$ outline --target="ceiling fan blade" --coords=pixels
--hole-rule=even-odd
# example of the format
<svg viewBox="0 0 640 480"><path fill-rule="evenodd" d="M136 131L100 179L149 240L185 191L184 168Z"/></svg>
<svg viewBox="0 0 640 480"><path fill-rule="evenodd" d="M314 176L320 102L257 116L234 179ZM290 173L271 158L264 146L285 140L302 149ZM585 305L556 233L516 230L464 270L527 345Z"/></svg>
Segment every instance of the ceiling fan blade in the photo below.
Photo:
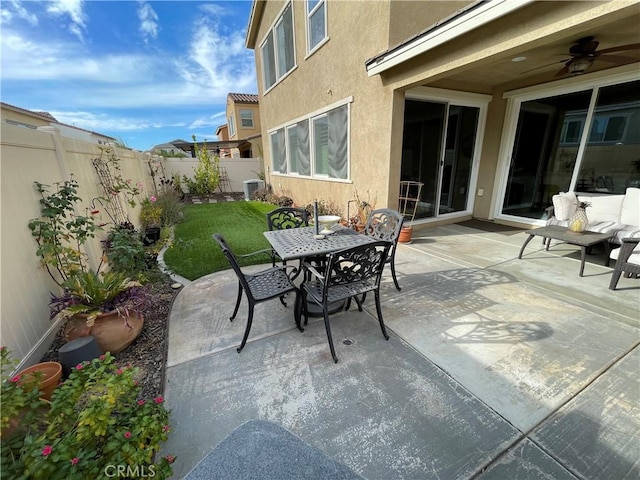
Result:
<svg viewBox="0 0 640 480"><path fill-rule="evenodd" d="M546 68L550 66L556 65L559 63L564 63L571 59L563 59L565 60L558 61L548 64L536 67L532 69L522 72L520 73L523 74L529 73L540 69Z"/></svg>
<svg viewBox="0 0 640 480"><path fill-rule="evenodd" d="M554 77L557 77L565 75L569 73L569 65L565 65L565 67L563 68L554 75Z"/></svg>
<svg viewBox="0 0 640 480"><path fill-rule="evenodd" d="M596 52L598 55L611 52L616 52L620 51L631 50L640 49L640 43L635 43L633 44L623 45L600 50Z"/></svg>
<svg viewBox="0 0 640 480"><path fill-rule="evenodd" d="M637 61L637 59L632 57L628 57L616 55L598 55L597 60L607 61L608 62L622 64Z"/></svg>

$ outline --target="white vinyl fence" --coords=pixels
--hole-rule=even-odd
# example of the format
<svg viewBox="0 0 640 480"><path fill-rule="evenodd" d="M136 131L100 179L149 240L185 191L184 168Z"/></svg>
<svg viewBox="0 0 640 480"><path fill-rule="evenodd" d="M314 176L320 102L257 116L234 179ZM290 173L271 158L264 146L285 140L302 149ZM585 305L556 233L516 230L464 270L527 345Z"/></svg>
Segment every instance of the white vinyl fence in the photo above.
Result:
<svg viewBox="0 0 640 480"><path fill-rule="evenodd" d="M59 288L42 268L36 255L36 244L28 227L29 220L40 216L39 195L34 186L34 181L49 185L66 180L72 174L79 184L79 195L83 200L81 208L90 208L91 199L105 195L91 160L101 155L98 145L63 137L57 129L50 127L41 127L37 130L2 123L0 135L0 212L1 216L0 235L0 345L7 346L15 358L21 360L21 367L36 363L48 349L59 327L50 323L48 304L50 293L60 294ZM167 177L175 173L192 177L196 159L164 159L137 151L115 148L116 155L120 160L123 178L143 183L147 192L154 193L154 187L151 172L153 165L161 165ZM225 159L221 163L227 170L233 191L242 191L243 181L256 177L261 168L259 159ZM103 253L99 241L105 238L108 233L106 229L85 246L91 266L96 269ZM132 222L138 226L139 207L132 208L122 201Z"/></svg>

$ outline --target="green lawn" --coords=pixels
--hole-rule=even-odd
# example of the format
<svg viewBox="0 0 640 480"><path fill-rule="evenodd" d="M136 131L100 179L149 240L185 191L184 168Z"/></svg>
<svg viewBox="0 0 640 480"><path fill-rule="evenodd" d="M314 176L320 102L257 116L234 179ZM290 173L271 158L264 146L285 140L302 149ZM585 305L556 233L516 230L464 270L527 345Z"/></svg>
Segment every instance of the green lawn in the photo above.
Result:
<svg viewBox="0 0 640 480"><path fill-rule="evenodd" d="M218 245L212 238L213 233L222 234L236 256L271 247L262 233L267 229L265 214L277 207L268 203L239 201L212 204L186 205L183 210L185 219L175 227L175 236L173 245L165 252L164 259L169 269L190 280L221 270L231 268ZM270 259L262 254L252 258L253 263L267 263ZM246 261L246 265L252 264Z"/></svg>

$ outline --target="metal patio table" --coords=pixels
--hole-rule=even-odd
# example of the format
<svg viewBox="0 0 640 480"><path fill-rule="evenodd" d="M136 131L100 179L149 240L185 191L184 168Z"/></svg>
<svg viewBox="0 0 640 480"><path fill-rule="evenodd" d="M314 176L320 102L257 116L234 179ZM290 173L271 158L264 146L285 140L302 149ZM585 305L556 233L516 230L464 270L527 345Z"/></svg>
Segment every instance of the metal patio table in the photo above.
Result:
<svg viewBox="0 0 640 480"><path fill-rule="evenodd" d="M262 232L281 259L286 261L326 255L344 249L376 242L379 239L358 233L351 229L336 224L332 228L334 233L315 239L315 226L268 231ZM315 303L309 303L308 308L309 316L322 316L322 311ZM329 313L334 313L342 309L346 302L341 300L331 307Z"/></svg>
<svg viewBox="0 0 640 480"><path fill-rule="evenodd" d="M558 240L570 244L576 245L581 247L581 259L579 277L583 277L587 249L594 245L601 243L605 246L606 256L605 266L609 266L609 259L610 247L609 240L613 237L613 233L601 233L589 231L585 231L581 233L575 233L571 231L566 227L556 226L553 225L525 231L528 236L524 242L517 258L521 259L526 246L535 236L542 236L545 241L547 252L549 249L550 243L550 239Z"/></svg>
<svg viewBox="0 0 640 480"><path fill-rule="evenodd" d="M324 255L347 248L358 246L375 242L377 239L366 235L360 234L351 229L335 224L331 229L335 232L320 239L315 239L315 226L269 231L264 231L265 236L273 248L283 260L292 260Z"/></svg>

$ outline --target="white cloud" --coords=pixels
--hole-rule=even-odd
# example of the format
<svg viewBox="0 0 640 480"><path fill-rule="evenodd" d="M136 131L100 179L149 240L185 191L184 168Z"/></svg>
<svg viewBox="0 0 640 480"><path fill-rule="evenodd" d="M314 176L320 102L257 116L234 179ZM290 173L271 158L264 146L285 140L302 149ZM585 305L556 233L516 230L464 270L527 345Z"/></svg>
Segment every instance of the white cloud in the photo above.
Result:
<svg viewBox="0 0 640 480"><path fill-rule="evenodd" d="M12 0L6 1L3 2L3 7L0 11L0 18L3 24L8 24L13 23L15 19L25 20L30 26L38 26L38 19L36 15L27 11L21 4L21 2L17 0Z"/></svg>
<svg viewBox="0 0 640 480"><path fill-rule="evenodd" d="M152 128L160 128L166 126L159 122L154 122L133 118L112 116L107 114L99 114L82 111L49 111L59 122L89 130L98 131L131 131L146 130Z"/></svg>
<svg viewBox="0 0 640 480"><path fill-rule="evenodd" d="M159 26L158 25L158 16L151 6L151 5L143 1L140 1L137 11L140 22L140 29L145 43L148 43L149 39L153 39L157 38Z"/></svg>
<svg viewBox="0 0 640 480"><path fill-rule="evenodd" d="M62 16L69 15L71 22L68 29L82 41L84 40L84 32L86 32L86 16L83 9L83 0L54 0L48 4L47 12L57 16Z"/></svg>
<svg viewBox="0 0 640 480"><path fill-rule="evenodd" d="M209 15L219 17L224 15L227 13L227 9L221 5L211 3L213 4L204 4L199 6L200 10Z"/></svg>
<svg viewBox="0 0 640 480"><path fill-rule="evenodd" d="M213 115L199 118L193 121L188 127L190 129L202 128L207 127L217 127L226 121L225 117L226 113L224 110Z"/></svg>

